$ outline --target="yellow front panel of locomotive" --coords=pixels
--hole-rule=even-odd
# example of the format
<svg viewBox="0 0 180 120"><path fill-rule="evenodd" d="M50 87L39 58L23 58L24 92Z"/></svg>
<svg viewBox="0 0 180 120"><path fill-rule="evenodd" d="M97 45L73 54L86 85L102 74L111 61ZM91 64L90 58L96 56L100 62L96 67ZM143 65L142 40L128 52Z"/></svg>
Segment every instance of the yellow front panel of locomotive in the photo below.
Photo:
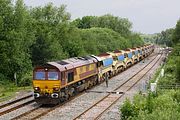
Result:
<svg viewBox="0 0 180 120"><path fill-rule="evenodd" d="M40 91L40 93L53 93L53 88L59 88L60 90L61 85L60 87L61 83L60 80L33 80L33 87L36 88L34 87L39 87Z"/></svg>

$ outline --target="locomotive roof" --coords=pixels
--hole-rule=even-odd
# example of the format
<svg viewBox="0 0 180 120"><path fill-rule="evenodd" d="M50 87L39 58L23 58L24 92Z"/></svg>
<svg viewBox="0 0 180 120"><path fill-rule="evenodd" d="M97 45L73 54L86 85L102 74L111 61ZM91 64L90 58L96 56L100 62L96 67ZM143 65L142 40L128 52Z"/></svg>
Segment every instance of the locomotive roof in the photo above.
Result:
<svg viewBox="0 0 180 120"><path fill-rule="evenodd" d="M65 60L52 62L48 62L48 64L53 66L57 68L61 71L65 71L66 70L75 68L80 66L87 65L92 63L96 63L97 61L96 59L90 56L86 56L84 57L80 57L70 58Z"/></svg>

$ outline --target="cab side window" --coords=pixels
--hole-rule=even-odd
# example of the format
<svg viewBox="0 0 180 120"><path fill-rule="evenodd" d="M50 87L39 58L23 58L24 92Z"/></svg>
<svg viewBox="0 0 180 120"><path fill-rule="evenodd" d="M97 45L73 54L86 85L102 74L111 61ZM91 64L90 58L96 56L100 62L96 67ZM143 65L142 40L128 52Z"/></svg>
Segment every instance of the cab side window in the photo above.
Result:
<svg viewBox="0 0 180 120"><path fill-rule="evenodd" d="M74 72L68 72L67 79L68 77L68 83L73 81L74 79Z"/></svg>

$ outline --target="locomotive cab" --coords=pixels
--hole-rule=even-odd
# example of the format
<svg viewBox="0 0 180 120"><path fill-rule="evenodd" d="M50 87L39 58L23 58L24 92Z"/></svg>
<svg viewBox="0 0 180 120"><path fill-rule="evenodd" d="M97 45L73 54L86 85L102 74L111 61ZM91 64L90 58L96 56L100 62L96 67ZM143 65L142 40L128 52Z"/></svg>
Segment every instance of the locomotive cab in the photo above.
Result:
<svg viewBox="0 0 180 120"><path fill-rule="evenodd" d="M61 82L60 80L61 76L60 71L56 68L54 68L49 66L47 67L37 67L34 69L33 76L33 83L34 93L34 97L36 102L42 101L43 97L46 96L48 98L53 98L55 99L59 97L59 94L58 93L60 89ZM45 101L43 102L47 103L49 102Z"/></svg>

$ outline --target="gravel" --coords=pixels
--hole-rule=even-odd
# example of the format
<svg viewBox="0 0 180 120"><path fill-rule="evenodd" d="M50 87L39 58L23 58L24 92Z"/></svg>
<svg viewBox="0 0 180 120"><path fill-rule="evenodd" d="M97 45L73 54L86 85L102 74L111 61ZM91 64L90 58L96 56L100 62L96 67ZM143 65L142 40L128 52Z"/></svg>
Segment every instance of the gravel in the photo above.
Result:
<svg viewBox="0 0 180 120"><path fill-rule="evenodd" d="M53 120L57 120L55 119L62 120L71 120L88 108L94 104L92 103L94 103L104 97L108 93L99 93L93 92L89 92L82 95L71 101L70 101L66 104L50 112L46 115L40 118L42 120L50 119ZM129 78L134 75L134 74L145 66L151 60L156 56L151 55L151 57L150 58L145 60L145 63L143 63L141 62L135 65L118 75L114 77L110 80L109 81L109 88L108 86L107 88L105 83L100 84L102 85L97 86L90 90L91 91L112 91L117 87L123 83ZM119 113L118 108L118 106L117 109L112 110ZM134 90L133 92L135 93ZM120 118L119 116L118 119ZM110 118L111 120L111 117Z"/></svg>
<svg viewBox="0 0 180 120"><path fill-rule="evenodd" d="M106 91L112 91L123 83L129 78L135 74L147 64L156 56L152 54L149 58L145 60L145 63L141 62L135 65L118 75L109 80L109 87L106 87L106 86L105 82L100 85L95 87L88 92L79 96L66 104L61 106L58 108L50 112L44 116L38 119L46 120L49 119L54 120L58 119L59 120L71 120L80 114L85 110L91 106L97 101L98 101L106 95L107 95ZM108 119L106 120L113 119L120 119L119 107L123 102L126 98L126 97L130 98L134 97L132 96L137 93L141 87L142 83L140 82L138 82L138 84L128 92L125 95L122 99L121 99L107 111L106 111L100 119ZM39 106L37 103L34 102L21 108L17 110L15 110L9 113L2 116L0 116L0 119L6 120L11 119L21 114L31 110ZM147 76L144 77L145 80L149 79L149 76L153 75L155 68L159 67L156 65L153 70L150 71ZM102 93L90 92L92 91L103 91Z"/></svg>
<svg viewBox="0 0 180 120"><path fill-rule="evenodd" d="M143 79L142 79L129 91L120 99L117 102L117 103L110 107L109 110L108 110L98 119L101 120L118 120L122 119L120 117L121 115L119 109L120 107L127 98L131 100L133 100L134 95L138 94L138 93L141 89L141 92L143 87L142 86L145 81L149 81L150 77L151 79L152 77L155 73L158 68L159 68L162 61L161 59L157 64L155 64L153 68L147 73L148 74L144 76Z"/></svg>
<svg viewBox="0 0 180 120"><path fill-rule="evenodd" d="M39 106L37 103L33 102L34 103L31 103L25 106L11 112L4 115L0 116L0 120L8 120L13 118L19 115L31 110Z"/></svg>

